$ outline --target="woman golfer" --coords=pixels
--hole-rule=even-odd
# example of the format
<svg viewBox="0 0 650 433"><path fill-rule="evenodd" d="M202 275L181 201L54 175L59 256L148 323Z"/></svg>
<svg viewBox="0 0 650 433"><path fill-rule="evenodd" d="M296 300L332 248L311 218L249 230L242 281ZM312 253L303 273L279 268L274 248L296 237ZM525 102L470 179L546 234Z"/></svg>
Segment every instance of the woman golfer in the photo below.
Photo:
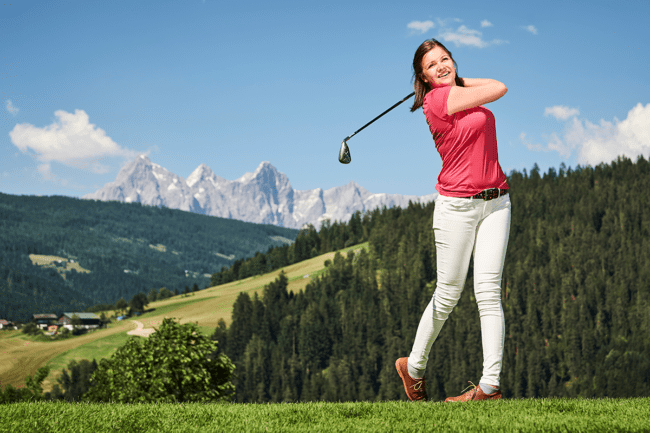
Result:
<svg viewBox="0 0 650 433"><path fill-rule="evenodd" d="M502 395L499 387L504 343L504 316L501 304L501 280L510 227L511 211L507 180L498 162L495 120L492 112L481 105L500 99L507 91L506 86L497 80L460 78L457 74L457 67L450 52L438 41L431 39L421 43L413 59L415 99L411 112L422 107L437 149L442 159L442 167L436 187L439 195L435 202L433 221L437 260L437 282L435 291L420 321L410 356L397 359L396 366L410 400L427 400L424 375L431 347L449 315L458 302L465 282L471 255L474 255L474 289L481 322L483 354L483 373L478 385L459 396L446 398L446 402L494 399L500 399Z"/></svg>

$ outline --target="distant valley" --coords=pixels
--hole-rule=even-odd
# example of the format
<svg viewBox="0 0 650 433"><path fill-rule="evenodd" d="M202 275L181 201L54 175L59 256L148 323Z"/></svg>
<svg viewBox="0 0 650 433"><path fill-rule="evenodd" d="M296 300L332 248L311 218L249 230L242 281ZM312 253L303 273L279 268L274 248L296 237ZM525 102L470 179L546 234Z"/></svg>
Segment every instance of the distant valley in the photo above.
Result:
<svg viewBox="0 0 650 433"><path fill-rule="evenodd" d="M139 292L145 293L165 287L172 292L182 293L186 286L192 288L195 284L202 289L210 285L210 275L232 265L235 261L275 247L293 243L299 230L270 225L254 224L236 220L213 217L137 203L104 202L63 197L41 197L0 194L0 312L0 319L27 321L36 313L61 313L65 311L80 311L97 304L113 304L122 297L128 301Z"/></svg>

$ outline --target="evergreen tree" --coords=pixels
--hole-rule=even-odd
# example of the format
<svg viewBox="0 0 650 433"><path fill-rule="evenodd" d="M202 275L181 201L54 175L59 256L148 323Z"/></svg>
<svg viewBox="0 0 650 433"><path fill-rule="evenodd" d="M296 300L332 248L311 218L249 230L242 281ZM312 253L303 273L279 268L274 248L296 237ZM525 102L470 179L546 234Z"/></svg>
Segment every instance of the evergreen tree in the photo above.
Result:
<svg viewBox="0 0 650 433"><path fill-rule="evenodd" d="M154 302L159 299L158 298L159 294L156 290L152 288L147 296L147 300L149 303Z"/></svg>
<svg viewBox="0 0 650 433"><path fill-rule="evenodd" d="M120 298L116 303L115 306L116 310L117 310L123 313L126 309L128 307L128 303L127 302L124 298Z"/></svg>
<svg viewBox="0 0 650 433"><path fill-rule="evenodd" d="M85 359L78 362L74 360L71 361L68 366L69 372L64 368L61 375L57 380L58 383L56 387L60 384L64 392L62 396L65 400L70 402L75 401L80 401L81 397L87 392L90 387L90 378L97 368L97 363L93 358L92 362Z"/></svg>
<svg viewBox="0 0 650 433"><path fill-rule="evenodd" d="M140 312L140 313L144 312L144 308L148 305L149 301L144 293L137 293L130 302L129 305L131 313L136 312Z"/></svg>

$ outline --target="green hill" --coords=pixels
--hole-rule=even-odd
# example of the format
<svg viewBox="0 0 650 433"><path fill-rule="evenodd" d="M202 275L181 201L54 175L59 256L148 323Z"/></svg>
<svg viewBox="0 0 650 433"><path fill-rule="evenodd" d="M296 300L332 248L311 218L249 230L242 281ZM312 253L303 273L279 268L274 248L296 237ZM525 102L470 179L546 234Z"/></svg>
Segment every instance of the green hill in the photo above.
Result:
<svg viewBox="0 0 650 433"><path fill-rule="evenodd" d="M165 287L172 292L182 293L185 287L197 284L200 289L210 285L210 275L237 261L273 247L293 242L299 230L243 222L164 208L145 206L136 203L102 202L63 197L14 196L0 193L0 299L0 319L28 321L33 313L59 313L63 311L78 311L97 304L112 304L121 298L129 301L135 294Z"/></svg>
<svg viewBox="0 0 650 433"><path fill-rule="evenodd" d="M35 374L40 367L48 365L52 370L43 383L44 392L50 391L63 370L72 361L80 361L84 359L99 360L110 355L129 338L128 332L136 328L134 321L140 321L145 329L158 328L165 317L175 317L180 323L195 322L206 335L211 335L218 326L221 319L230 325L233 305L240 293L261 294L265 286L273 282L282 271L288 277L288 291L297 293L326 271L325 261L334 259L336 253L328 253L299 262L268 273L247 278L196 292L188 296L180 295L149 303L146 314L118 322L114 320L106 328L68 339L51 341L49 337L34 337L25 335L19 331L0 332L0 376L0 387L10 384L15 387L23 387L27 376ZM342 254L367 248L369 246L365 243L341 250ZM106 311L109 317L117 315L115 311Z"/></svg>

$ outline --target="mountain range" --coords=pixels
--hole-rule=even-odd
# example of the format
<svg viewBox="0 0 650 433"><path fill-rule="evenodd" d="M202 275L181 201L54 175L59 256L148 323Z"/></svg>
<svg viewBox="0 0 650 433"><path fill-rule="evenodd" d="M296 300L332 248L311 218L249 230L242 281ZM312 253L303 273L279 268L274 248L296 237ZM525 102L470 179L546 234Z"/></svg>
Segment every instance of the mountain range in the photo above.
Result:
<svg viewBox="0 0 650 433"><path fill-rule="evenodd" d="M254 170L233 181L217 176L206 164L199 165L186 180L155 163L143 154L122 168L115 180L94 193L88 194L82 198L106 201L139 202L146 205L159 206L202 214L262 224L271 224L288 228L300 228L310 223L318 229L324 220L339 221L348 221L356 211L367 211L379 207L408 206L409 201L426 203L435 199L438 193L422 196L391 194L373 194L352 181L346 185L329 189L296 190L291 187L288 177L265 160Z"/></svg>

